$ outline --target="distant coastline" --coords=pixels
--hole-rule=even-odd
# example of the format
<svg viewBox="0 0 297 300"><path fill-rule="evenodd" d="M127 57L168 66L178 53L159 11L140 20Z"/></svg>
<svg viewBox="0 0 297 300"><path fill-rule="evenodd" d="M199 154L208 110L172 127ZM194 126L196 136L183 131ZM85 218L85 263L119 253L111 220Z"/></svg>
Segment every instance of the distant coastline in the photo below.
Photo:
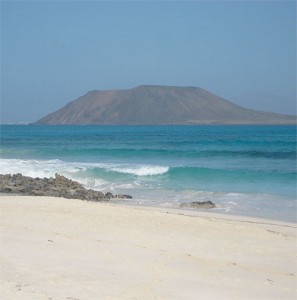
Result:
<svg viewBox="0 0 297 300"><path fill-rule="evenodd" d="M64 127L71 126L100 126L104 127L113 126L117 127L125 126L129 127L129 126L133 127L140 126L142 127L157 126L171 127L178 126L229 126L282 126L296 126L297 124L297 120L296 123L241 123L199 123L177 124L40 124L35 122L21 123L6 123L0 124L0 126L55 126L66 126Z"/></svg>

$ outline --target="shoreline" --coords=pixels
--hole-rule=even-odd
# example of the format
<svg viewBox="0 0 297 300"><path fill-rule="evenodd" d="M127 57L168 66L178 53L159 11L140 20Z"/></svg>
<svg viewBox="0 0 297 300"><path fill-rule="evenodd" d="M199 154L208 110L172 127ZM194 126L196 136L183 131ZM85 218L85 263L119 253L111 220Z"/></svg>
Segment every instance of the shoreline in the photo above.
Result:
<svg viewBox="0 0 297 300"><path fill-rule="evenodd" d="M283 220L276 217L274 218L262 216L253 216L247 213L243 214L237 213L228 213L222 210L218 210L218 207L209 209L205 209L185 208L170 206L155 205L139 204L134 202L130 203L128 199L126 203L120 199L108 199L110 200L93 201L89 201L91 202L100 204L105 203L110 205L121 206L126 207L126 206L137 209L137 208L146 210L159 211L170 211L170 213L184 215L196 215L202 217L206 215L211 216L215 218L229 220L233 220L240 219L257 223L258 222L285 224L290 224L293 226L297 225L297 218L293 221ZM61 199L67 199L63 197L41 196L34 196L18 193L6 193L0 192L0 198L3 197L45 197ZM69 200L78 201L87 201L89 200L78 199L74 199L68 198ZM297 210L295 214L297 215Z"/></svg>
<svg viewBox="0 0 297 300"><path fill-rule="evenodd" d="M118 206L131 207L135 209L143 209L149 211L157 211L161 213L168 213L185 216L191 217L212 218L226 221L258 223L259 224L267 224L271 225L275 224L281 226L288 226L297 227L297 222L291 221L286 221L274 218L265 217L257 217L251 216L247 214L231 213L227 213L223 211L216 211L215 208L211 209L203 209L172 207L157 206L143 205L139 205L127 203L107 202L107 204Z"/></svg>
<svg viewBox="0 0 297 300"><path fill-rule="evenodd" d="M1 276L2 286L0 294L6 299L99 299L186 299L236 299L292 299L297 296L296 281L296 227L294 223L205 212L156 207L134 206L104 202L75 201L71 199L31 196L0 196L1 216Z"/></svg>

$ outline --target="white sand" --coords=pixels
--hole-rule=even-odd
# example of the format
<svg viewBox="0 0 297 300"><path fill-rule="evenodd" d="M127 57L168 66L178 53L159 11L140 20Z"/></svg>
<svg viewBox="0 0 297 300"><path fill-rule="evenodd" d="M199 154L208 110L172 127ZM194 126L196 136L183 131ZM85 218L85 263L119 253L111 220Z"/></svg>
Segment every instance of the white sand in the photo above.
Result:
<svg viewBox="0 0 297 300"><path fill-rule="evenodd" d="M98 299L247 299L297 299L296 275L296 224L264 220L260 220L204 213L194 213L164 209L155 209L96 203L58 198L40 197L0 196L1 212L1 299L77 299L81 300Z"/></svg>

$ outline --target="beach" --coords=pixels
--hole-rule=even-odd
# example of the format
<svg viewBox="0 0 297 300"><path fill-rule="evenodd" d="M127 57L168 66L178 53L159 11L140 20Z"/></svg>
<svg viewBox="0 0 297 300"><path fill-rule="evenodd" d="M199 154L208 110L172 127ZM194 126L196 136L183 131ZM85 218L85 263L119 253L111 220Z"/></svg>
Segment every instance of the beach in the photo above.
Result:
<svg viewBox="0 0 297 300"><path fill-rule="evenodd" d="M8 299L162 299L296 299L297 294L296 279L296 223L284 222L212 213L208 211L197 211L170 209L165 208L121 205L110 203L98 203L60 198L2 195L0 197L1 213L1 299Z"/></svg>

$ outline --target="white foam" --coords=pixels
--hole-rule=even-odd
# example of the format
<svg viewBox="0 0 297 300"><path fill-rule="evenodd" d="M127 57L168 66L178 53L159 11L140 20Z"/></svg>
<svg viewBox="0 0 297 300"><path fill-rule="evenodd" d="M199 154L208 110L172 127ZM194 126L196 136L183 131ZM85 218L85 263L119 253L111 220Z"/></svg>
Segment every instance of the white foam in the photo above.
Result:
<svg viewBox="0 0 297 300"><path fill-rule="evenodd" d="M110 170L117 172L128 174L130 174L140 176L147 176L164 174L164 173L168 172L169 168L170 167L164 166L160 166L142 165L137 165L133 166L125 166L115 167L111 167Z"/></svg>
<svg viewBox="0 0 297 300"><path fill-rule="evenodd" d="M25 176L45 178L54 177L56 173L63 175L84 185L85 187L97 190L109 190L114 188L127 189L133 189L142 185L142 183L136 181L130 182L111 182L94 174L93 176L88 172L97 168L101 169L105 169L105 171L113 171L140 176L144 176L162 174L168 171L169 167L143 165L126 165L118 164L96 163L70 162L62 161L58 159L48 160L33 160L11 159L0 159L0 174L13 174L20 173Z"/></svg>
<svg viewBox="0 0 297 300"><path fill-rule="evenodd" d="M10 174L21 173L26 176L37 177L50 177L54 175L57 169L61 169L61 161L57 160L42 161L32 160L9 159L1 159L0 164L1 174Z"/></svg>
<svg viewBox="0 0 297 300"><path fill-rule="evenodd" d="M0 159L0 173L5 174L10 174L21 173L26 176L37 177L51 177L58 173L67 176L84 177L82 173L88 170L96 168L103 168L108 171L108 170L122 173L127 174L131 174L139 176L144 176L164 174L169 171L169 167L165 166L151 165L127 165L117 164L95 163L69 162L65 162L58 159L50 160L33 160L11 159ZM91 181L90 177L88 180Z"/></svg>
<svg viewBox="0 0 297 300"><path fill-rule="evenodd" d="M32 160L10 159L0 159L0 174L13 174L20 173L25 176L29 176L34 178L37 177L54 177L55 173L59 173L60 175L64 175L71 178L72 177L79 172L87 170L85 166L81 165L77 165L73 163L64 162L59 159L42 161L43 160Z"/></svg>
<svg viewBox="0 0 297 300"><path fill-rule="evenodd" d="M91 177L88 177L72 176L71 175L67 177L70 178L80 183L87 188L90 188L96 190L100 190L102 191L106 189L107 188L109 188L111 183L105 180Z"/></svg>

